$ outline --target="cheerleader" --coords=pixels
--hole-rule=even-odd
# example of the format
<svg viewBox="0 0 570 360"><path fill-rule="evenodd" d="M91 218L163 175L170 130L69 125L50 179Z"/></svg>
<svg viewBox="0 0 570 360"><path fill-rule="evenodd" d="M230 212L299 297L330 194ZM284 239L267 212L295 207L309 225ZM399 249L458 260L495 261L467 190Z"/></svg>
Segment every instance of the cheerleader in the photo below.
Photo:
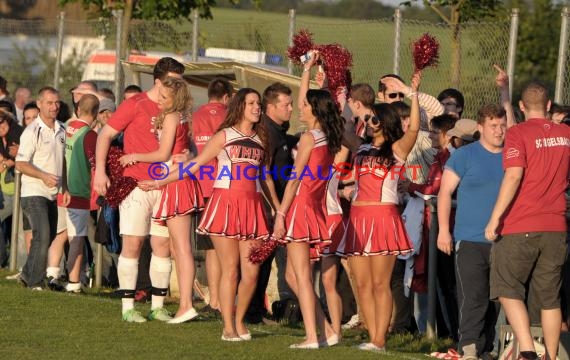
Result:
<svg viewBox="0 0 570 360"><path fill-rule="evenodd" d="M340 149L344 123L329 92L322 90L308 90L311 67L314 65L319 56L318 52L314 52L315 56L307 62L302 76L299 94L299 108L302 120L309 130L300 137L294 164L295 175L287 184L282 202L275 219L274 236L287 244L287 273L294 273L294 280L288 281L298 297L305 327L306 337L304 342L291 345L290 348L317 349L321 346L331 345L338 342L338 335L333 332L317 304L311 276L310 247L319 250L329 245L331 241L323 203L326 196L327 182L331 175L334 156ZM317 317L320 324L322 339L319 344L317 333Z"/></svg>
<svg viewBox="0 0 570 360"><path fill-rule="evenodd" d="M338 190L340 174L335 170L327 184L327 191L325 205L326 220L331 238L331 245L323 250L321 262L321 277L325 293L332 328L339 338L341 334L342 304L341 297L337 289L337 281L338 271L340 264L340 257L336 254L343 251L339 247L342 242L346 228L346 223L343 218L343 212L338 194ZM349 154L348 148L342 146L340 151L336 154L334 162L334 169L341 164L345 162Z"/></svg>
<svg viewBox="0 0 570 360"><path fill-rule="evenodd" d="M268 227L264 211L261 190L263 190L275 210L279 205L271 177L261 170L261 166L267 166L270 160L264 151L268 148L268 138L260 118L260 97L258 92L250 88L242 88L232 98L228 106L227 115L219 130L209 141L197 157L181 165L183 170L169 175L166 179L154 181L144 181L138 184L145 189L150 189L167 184L182 176L209 176L202 172L202 167L217 156L218 171L214 184L214 189L197 229L198 233L210 236L221 264L222 273L220 283L220 301L223 323L222 341L238 341L251 340L251 335L244 324L244 317L256 286L260 266L247 261L251 248L260 246L261 242L269 236ZM233 312L237 292L237 303L234 319Z"/></svg>
<svg viewBox="0 0 570 360"><path fill-rule="evenodd" d="M359 345L360 350L377 351L383 352L385 348L386 336L391 318L392 306L392 296L390 286L390 279L397 255L412 251L412 245L406 233L398 208L397 186L400 172L398 168L403 171L403 164L415 143L419 129L420 117L417 93L421 76L417 71L412 78L412 99L411 118L408 130L404 135L399 117L393 107L388 104L377 104L373 107L374 115L367 120L367 134L369 139L359 147L354 159L356 182L356 189L352 203L347 231L344 241L344 255L349 256L349 263L354 276L362 310L370 337L370 342Z"/></svg>
<svg viewBox="0 0 570 360"><path fill-rule="evenodd" d="M192 253L190 236L191 230L191 223L190 214L203 209L203 200L198 181L186 178L169 184L162 189L159 201L155 204L152 217L155 223L168 227L168 233L164 236L170 236L176 259L176 271L179 284L180 296L179 308L175 317L167 322L173 324L185 322L195 318L198 314L193 307L192 298L192 290L195 274L194 258ZM120 162L124 167L139 162L151 163L170 160L171 156L181 154L189 149L188 134L190 126L192 99L189 86L183 79L169 77L163 83L163 87L159 90L158 103L161 112L155 121L154 125L159 134L160 145L157 151L149 153L134 153L122 156Z"/></svg>

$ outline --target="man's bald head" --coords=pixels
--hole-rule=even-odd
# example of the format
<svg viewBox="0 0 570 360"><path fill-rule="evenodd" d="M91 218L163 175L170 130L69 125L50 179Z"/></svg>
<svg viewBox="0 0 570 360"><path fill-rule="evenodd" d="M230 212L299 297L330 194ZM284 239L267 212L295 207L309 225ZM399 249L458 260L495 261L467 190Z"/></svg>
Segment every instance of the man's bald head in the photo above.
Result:
<svg viewBox="0 0 570 360"><path fill-rule="evenodd" d="M84 94L79 101L78 106L78 117L84 120L93 120L97 118L99 107L99 102L98 98L94 95L90 94Z"/></svg>

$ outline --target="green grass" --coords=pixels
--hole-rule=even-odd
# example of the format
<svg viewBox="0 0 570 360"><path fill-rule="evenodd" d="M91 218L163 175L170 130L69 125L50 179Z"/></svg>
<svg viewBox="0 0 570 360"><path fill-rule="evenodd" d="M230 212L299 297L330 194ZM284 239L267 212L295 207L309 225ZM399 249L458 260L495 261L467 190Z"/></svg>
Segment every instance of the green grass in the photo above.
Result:
<svg viewBox="0 0 570 360"><path fill-rule="evenodd" d="M289 350L288 345L302 340L303 330L297 327L258 325L249 326L255 340L249 342L227 343L220 341L221 323L214 319L204 319L181 325L169 325L159 322L149 322L142 324L127 324L120 320L120 300L111 298L107 292L90 291L87 295L75 295L48 291L34 292L21 287L14 281L5 280L6 271L0 271L0 359L201 359L295 359L328 360L353 358L364 359L382 358L391 359L425 359L425 353L446 349L450 344L446 339L434 342L408 335L395 335L388 340L388 355L373 354L357 350L352 347L364 341L366 335L361 331L348 331L340 345L316 351ZM150 305L136 305L146 314ZM175 312L177 304L170 303L167 308Z"/></svg>

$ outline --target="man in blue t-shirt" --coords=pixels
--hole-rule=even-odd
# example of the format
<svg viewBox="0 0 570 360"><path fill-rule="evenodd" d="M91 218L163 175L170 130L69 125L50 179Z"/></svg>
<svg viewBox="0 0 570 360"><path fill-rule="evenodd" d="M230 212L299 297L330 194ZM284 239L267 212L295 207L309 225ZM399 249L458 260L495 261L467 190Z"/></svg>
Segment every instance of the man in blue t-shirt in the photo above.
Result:
<svg viewBox="0 0 570 360"><path fill-rule="evenodd" d="M498 194L503 175L502 162L502 152L504 137L506 130L506 114L504 108L498 105L493 104L482 107L478 112L477 121L480 134L480 141L464 146L453 153L445 166L438 198L438 212L439 232L437 241L438 249L451 256L453 245L450 226L451 200L453 194L457 189L457 206L454 229L457 295L459 314L459 339L458 348L464 355L464 360L475 360L492 350L494 337L494 328L498 312L495 303L489 301L489 278L491 243L486 240L484 230Z"/></svg>

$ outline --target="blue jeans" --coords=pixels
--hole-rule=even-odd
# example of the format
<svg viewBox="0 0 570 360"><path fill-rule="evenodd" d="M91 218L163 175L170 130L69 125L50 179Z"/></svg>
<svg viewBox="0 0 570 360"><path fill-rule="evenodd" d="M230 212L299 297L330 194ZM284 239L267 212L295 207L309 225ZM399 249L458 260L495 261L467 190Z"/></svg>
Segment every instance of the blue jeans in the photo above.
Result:
<svg viewBox="0 0 570 360"><path fill-rule="evenodd" d="M52 201L42 196L21 197L21 204L24 215L28 218L32 231L32 237L30 249L27 260L22 270L22 278L28 287L32 287L43 286L46 272L48 249L56 234L58 215L56 200Z"/></svg>

